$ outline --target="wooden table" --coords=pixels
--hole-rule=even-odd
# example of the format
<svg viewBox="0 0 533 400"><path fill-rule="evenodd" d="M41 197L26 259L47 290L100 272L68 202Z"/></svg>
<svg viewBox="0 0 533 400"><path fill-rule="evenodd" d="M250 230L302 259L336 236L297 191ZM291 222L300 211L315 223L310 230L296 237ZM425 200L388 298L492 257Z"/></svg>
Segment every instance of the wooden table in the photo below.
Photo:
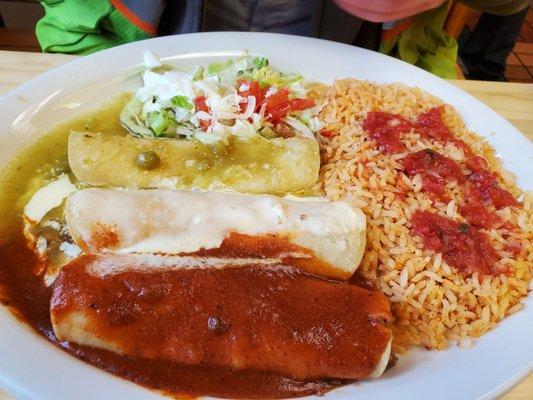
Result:
<svg viewBox="0 0 533 400"><path fill-rule="evenodd" d="M459 80L452 80L451 82L484 102L497 112L504 116L529 138L533 140L533 84L487 82ZM26 82L36 76L54 67L76 58L75 56L48 54L0 51L0 95ZM530 375L527 379L502 398L502 400L533 400L533 375ZM12 400L13 398L0 389L0 400Z"/></svg>

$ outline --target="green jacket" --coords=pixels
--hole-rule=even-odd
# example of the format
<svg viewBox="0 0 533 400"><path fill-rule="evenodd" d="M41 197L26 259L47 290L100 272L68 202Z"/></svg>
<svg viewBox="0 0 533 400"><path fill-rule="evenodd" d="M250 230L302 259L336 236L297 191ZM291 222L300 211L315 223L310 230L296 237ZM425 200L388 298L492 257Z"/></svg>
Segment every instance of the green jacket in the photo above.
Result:
<svg viewBox="0 0 533 400"><path fill-rule="evenodd" d="M41 47L44 52L52 52L76 54L87 54L114 46L155 36L155 31L150 32L134 24L108 0L73 1L69 0L40 0L45 9L45 16L37 23L36 34Z"/></svg>

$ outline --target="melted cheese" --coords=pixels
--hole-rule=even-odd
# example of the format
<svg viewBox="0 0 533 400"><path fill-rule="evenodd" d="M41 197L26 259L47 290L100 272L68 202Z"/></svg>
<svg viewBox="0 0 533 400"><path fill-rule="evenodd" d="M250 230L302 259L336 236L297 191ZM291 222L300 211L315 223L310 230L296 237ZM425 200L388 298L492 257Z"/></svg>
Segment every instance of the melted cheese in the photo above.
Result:
<svg viewBox="0 0 533 400"><path fill-rule="evenodd" d="M51 182L42 188L36 191L30 200L26 205L24 209L24 214L32 224L37 224L48 212L57 207L60 206L64 199L77 190L77 189L71 182L67 175L62 175L56 180Z"/></svg>
<svg viewBox="0 0 533 400"><path fill-rule="evenodd" d="M304 201L265 195L256 196L209 192L196 192L173 190L134 190L98 189L94 188L78 191L67 200L66 215L70 234L79 246L86 251L94 253L110 252L122 254L135 253L153 253L174 254L194 252L203 249L218 248L231 231L247 235L284 234L290 242L313 251L316 256L347 272L348 276L355 271L364 251L366 221L363 213L344 202L330 202L318 199Z"/></svg>

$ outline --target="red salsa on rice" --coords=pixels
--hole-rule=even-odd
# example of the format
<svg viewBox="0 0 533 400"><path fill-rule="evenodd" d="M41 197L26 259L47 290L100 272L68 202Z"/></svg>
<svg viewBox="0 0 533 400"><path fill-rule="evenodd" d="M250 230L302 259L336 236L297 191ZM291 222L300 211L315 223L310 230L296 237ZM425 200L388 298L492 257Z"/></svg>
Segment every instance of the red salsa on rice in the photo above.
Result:
<svg viewBox="0 0 533 400"><path fill-rule="evenodd" d="M419 115L415 123L416 129L423 137L425 137L443 141L454 141L454 136L450 129L447 127L442 119L442 114L444 110L444 106L440 106L431 108L427 111Z"/></svg>
<svg viewBox="0 0 533 400"><path fill-rule="evenodd" d="M460 223L449 218L437 215L428 211L417 210L413 215L411 221L413 234L422 238L424 249L441 252L445 261L465 276L469 276L476 272L482 275L496 275L504 272L495 266L500 258L491 245L488 235L480 231L476 228L466 223Z"/></svg>
<svg viewBox="0 0 533 400"><path fill-rule="evenodd" d="M459 207L459 211L468 222L474 225L482 228L491 229L503 224L503 220L490 209L491 205L494 209L499 209L510 206L518 206L519 204L512 194L499 186L496 175L487 169L487 162L483 157L477 156L472 156L466 160L465 165L468 171L466 182L463 188L464 203Z"/></svg>
<svg viewBox="0 0 533 400"><path fill-rule="evenodd" d="M370 138L375 140L380 150L387 154L399 153L405 151L405 147L399 138L400 134L407 132L412 129L413 125L410 121L400 115L378 111L369 111L363 123L363 129L366 131Z"/></svg>
<svg viewBox="0 0 533 400"><path fill-rule="evenodd" d="M484 206L475 195L472 194L470 190L466 189L464 196L465 200L463 204L459 205L458 210L468 223L480 228L491 229L503 224L503 220L491 210Z"/></svg>
<svg viewBox="0 0 533 400"><path fill-rule="evenodd" d="M505 222L493 211L506 207L520 205L511 193L500 187L497 178L497 174L489 171L486 160L480 156L475 156L469 146L463 141L455 137L452 131L443 121L444 106L438 106L421 113L413 122L400 115L379 111L368 112L363 122L363 128L369 137L375 141L377 146L384 154L402 153L407 149L400 139L400 135L412 129L425 138L446 143L452 143L464 152L465 160L460 163L433 150L427 149L409 154L401 160L405 173L411 178L419 174L422 180L422 190L428 194L432 200L446 202L450 200L446 190L446 185L450 182L455 181L459 183L462 190L463 203L459 205L459 211L470 224L480 228L491 229L500 226Z"/></svg>
<svg viewBox="0 0 533 400"><path fill-rule="evenodd" d="M410 154L401 160L402 163L408 176L412 177L417 174L421 174L422 180L423 190L427 192L431 196L437 199L448 201L446 194L446 184L451 181L461 181L462 175L460 167L455 161L450 158L446 157L439 153L430 149L426 149Z"/></svg>

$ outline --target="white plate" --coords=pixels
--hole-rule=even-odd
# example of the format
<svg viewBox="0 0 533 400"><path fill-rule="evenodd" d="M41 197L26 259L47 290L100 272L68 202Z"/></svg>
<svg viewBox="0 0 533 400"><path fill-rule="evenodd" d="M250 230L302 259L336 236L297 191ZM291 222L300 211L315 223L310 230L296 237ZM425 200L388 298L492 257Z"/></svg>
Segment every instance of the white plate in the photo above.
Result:
<svg viewBox="0 0 533 400"><path fill-rule="evenodd" d="M228 32L194 34L159 38L128 44L73 61L44 74L0 98L0 166L5 164L21 147L59 122L83 110L93 108L110 96L139 83L138 77L123 79L142 62L143 49L152 49L167 62L180 66L191 66L216 59L241 55L244 49L267 56L273 65L282 69L301 72L306 78L330 83L334 78L353 77L381 82L401 82L422 88L456 107L469 127L490 141L504 160L505 167L517 174L522 188L533 190L533 145L508 122L475 98L427 72L392 58L358 48L325 41L284 35ZM453 345L446 351L412 351L402 358L396 367L377 380L357 383L327 393L324 399L458 399L490 399L498 397L513 387L532 370L533 346L533 299L529 296L524 310L508 318L496 328L481 338L472 349L464 350ZM6 308L0 307L0 385L7 388L20 398L43 399L157 399L160 395L94 368L59 350L15 319Z"/></svg>

